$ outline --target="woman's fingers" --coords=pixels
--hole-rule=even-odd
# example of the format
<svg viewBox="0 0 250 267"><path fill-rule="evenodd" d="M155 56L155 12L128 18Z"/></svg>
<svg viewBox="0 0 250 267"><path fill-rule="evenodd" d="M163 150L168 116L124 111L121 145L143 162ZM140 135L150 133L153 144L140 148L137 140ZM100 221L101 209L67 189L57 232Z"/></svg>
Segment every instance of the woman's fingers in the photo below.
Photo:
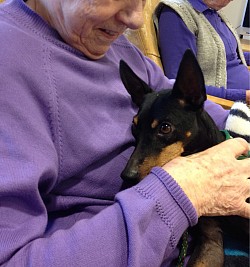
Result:
<svg viewBox="0 0 250 267"><path fill-rule="evenodd" d="M249 146L247 142L240 138L235 138L222 143L199 153L188 156L188 157L175 159L166 164L163 168L172 175L172 176L182 188L196 209L199 216L239 215L240 216L250 218L250 205L245 200L250 197L250 157L242 160L236 160L240 155L245 154L249 151Z"/></svg>

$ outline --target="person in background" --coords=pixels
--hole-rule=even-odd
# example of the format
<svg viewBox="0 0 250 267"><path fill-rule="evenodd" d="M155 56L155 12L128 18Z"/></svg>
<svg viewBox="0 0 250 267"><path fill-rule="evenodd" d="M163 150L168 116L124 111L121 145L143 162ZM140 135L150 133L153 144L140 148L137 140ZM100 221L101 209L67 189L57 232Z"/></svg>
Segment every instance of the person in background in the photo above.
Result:
<svg viewBox="0 0 250 267"><path fill-rule="evenodd" d="M231 0L162 0L156 11L155 21L158 26L158 32L160 52L165 74L170 78L175 78L181 58L187 48L191 49L197 57L205 78L207 93L211 95L235 101L240 100L250 104L250 73L247 67L250 65L250 52L242 52L239 39L236 32L220 9L226 6Z"/></svg>
<svg viewBox="0 0 250 267"><path fill-rule="evenodd" d="M6 0L0 6L0 86L1 90L0 105L0 265L24 267L31 266L40 267L85 266L90 267L117 266L175 266L179 253L179 240L187 228L196 224L200 216L235 215L250 218L250 205L245 201L249 194L250 159L236 160L239 155L247 153L249 146L245 140L240 138L226 141L201 153L186 157L178 157L162 167L156 167L136 186L124 189L120 175L133 149L134 140L130 130L132 117L138 112L120 79L118 62L122 59L146 82L154 89L172 88L173 82L166 77L160 69L125 38L123 33L127 28L136 29L142 25L145 0L27 0ZM206 109L214 119L220 129L224 128L229 112L207 100Z"/></svg>

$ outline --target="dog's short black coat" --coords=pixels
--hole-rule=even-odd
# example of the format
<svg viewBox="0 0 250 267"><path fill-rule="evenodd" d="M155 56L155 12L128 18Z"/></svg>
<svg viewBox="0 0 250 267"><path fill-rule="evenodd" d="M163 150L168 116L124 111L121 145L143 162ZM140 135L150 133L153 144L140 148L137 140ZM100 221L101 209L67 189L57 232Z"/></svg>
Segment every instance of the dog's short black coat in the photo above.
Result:
<svg viewBox="0 0 250 267"><path fill-rule="evenodd" d="M121 175L123 179L131 184L135 184L148 174L152 167L157 166L162 166L169 161L178 156L186 156L204 150L225 140L225 136L219 130L210 116L204 109L204 103L206 99L206 92L203 74L197 61L191 50L187 50L182 59L174 86L172 90L163 90L156 92L150 88L147 84L136 75L124 61L120 61L120 75L126 89L131 96L132 100L139 108L137 115L133 119L132 132L135 139L135 149ZM224 218L200 218L197 226L192 230L196 235L197 242L193 253L188 264L190 266L203 266L212 267L223 266L224 260L222 229L226 229L230 232L234 232L236 237L248 242L249 232L249 220L232 216Z"/></svg>

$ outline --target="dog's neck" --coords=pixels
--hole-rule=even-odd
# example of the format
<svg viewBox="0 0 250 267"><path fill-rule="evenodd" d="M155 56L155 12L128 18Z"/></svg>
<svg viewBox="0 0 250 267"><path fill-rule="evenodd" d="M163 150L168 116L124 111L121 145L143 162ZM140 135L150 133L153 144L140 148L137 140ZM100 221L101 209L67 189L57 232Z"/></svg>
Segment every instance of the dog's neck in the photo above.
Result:
<svg viewBox="0 0 250 267"><path fill-rule="evenodd" d="M195 153L199 152L225 141L226 137L224 133L218 129L214 122L208 114L207 112L203 111L199 117L198 123L199 125L198 132L197 130L196 134L190 142L184 146L184 151L181 156L186 156Z"/></svg>

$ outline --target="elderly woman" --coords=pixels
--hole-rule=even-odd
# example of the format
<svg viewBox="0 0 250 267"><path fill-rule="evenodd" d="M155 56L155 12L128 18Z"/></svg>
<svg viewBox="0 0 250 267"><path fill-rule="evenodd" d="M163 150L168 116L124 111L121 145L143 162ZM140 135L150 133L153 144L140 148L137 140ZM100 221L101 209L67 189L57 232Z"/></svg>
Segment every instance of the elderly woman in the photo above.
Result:
<svg viewBox="0 0 250 267"><path fill-rule="evenodd" d="M116 266L172 266L179 254L178 243L185 229L196 224L201 215L229 215L250 216L250 206L244 201L249 195L250 159L236 161L238 156L247 152L249 147L243 139L228 140L217 146L187 158L177 158L162 167L156 167L136 186L123 190L120 174L133 150L133 138L130 132L131 119L137 112L119 77L119 61L124 59L138 75L156 90L172 87L172 83L155 64L141 54L122 34L126 28L136 29L142 25L143 0L46 0L6 0L0 7L0 62L1 66L0 129L0 266L32 266L72 266ZM220 128L224 128L228 113L211 102L207 102L206 107Z"/></svg>
<svg viewBox="0 0 250 267"><path fill-rule="evenodd" d="M246 52L243 54L237 34L225 16L220 10L228 4L231 0L162 0L157 11L159 42L162 60L165 73L169 78L175 78L181 58L186 49L189 48L196 54L204 75L208 94L235 101L238 100L244 101L250 104L250 73L247 67L250 63L250 53Z"/></svg>

